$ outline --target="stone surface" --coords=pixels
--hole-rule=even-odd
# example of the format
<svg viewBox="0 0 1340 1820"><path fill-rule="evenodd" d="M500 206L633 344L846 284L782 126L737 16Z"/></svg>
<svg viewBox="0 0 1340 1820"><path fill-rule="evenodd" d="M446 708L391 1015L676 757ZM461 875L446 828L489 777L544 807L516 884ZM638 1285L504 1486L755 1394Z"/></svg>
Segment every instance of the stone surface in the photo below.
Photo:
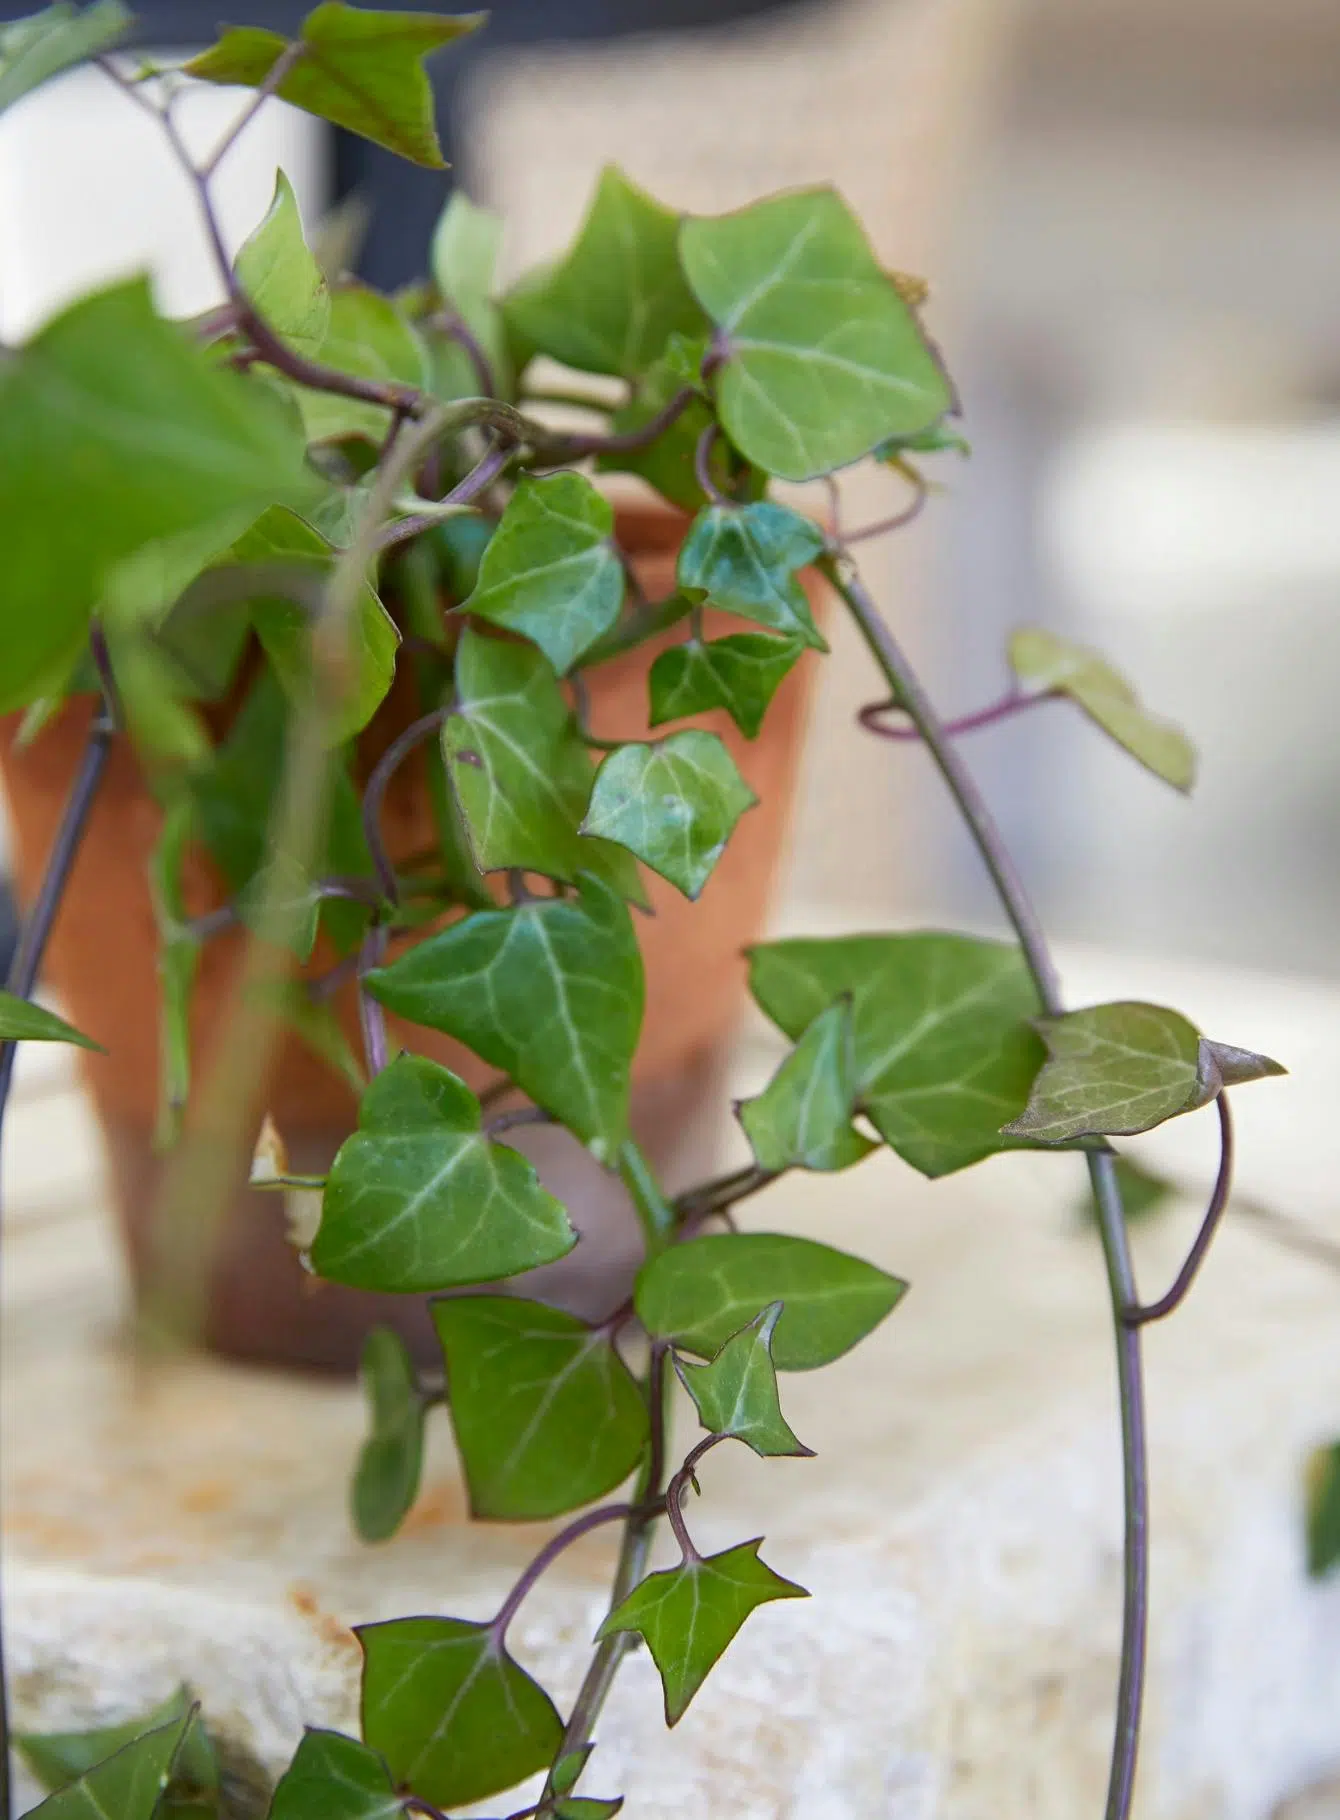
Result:
<svg viewBox="0 0 1340 1820"><path fill-rule="evenodd" d="M675 1733L665 1733L653 1670L643 1655L627 1663L602 1725L600 1789L623 1790L639 1820L693 1814L760 1820L1072 1820L1101 1811L1117 1638L1120 1514L1110 1332L1096 1242L1076 1222L1077 1168L1068 1160L1015 1156L934 1185L882 1155L847 1177L786 1180L750 1205L748 1226L802 1230L862 1252L911 1279L914 1290L876 1338L829 1370L784 1380L787 1417L819 1458L765 1463L728 1448L707 1463L694 1528L716 1548L764 1531L769 1560L815 1594L755 1615ZM343 1489L361 1425L352 1391L195 1362L150 1374L135 1369L120 1340L120 1277L96 1203L95 1163L49 1060L19 1103L6 1262L4 1449L9 1650L21 1725L80 1723L148 1704L185 1676L216 1721L277 1767L306 1723L354 1725L358 1658L348 1624L413 1611L487 1615L544 1530L468 1524L442 1421L423 1497L402 1539L368 1550L349 1534ZM1148 1338L1154 1495L1152 1689L1140 1808L1148 1820L1256 1820L1340 1764L1340 1586L1311 1587L1300 1560L1298 1474L1309 1447L1340 1429L1338 1278L1232 1215L1189 1306ZM1070 970L1074 1003L1121 992L1175 1001L1219 1037L1280 1055L1294 1073L1239 1095L1244 1187L1319 1225L1328 1213L1335 995L1309 985L1081 957ZM577 1686L613 1548L595 1537L572 1551L530 1597L514 1640L563 1703ZM1138 1246L1147 1293L1168 1281L1199 1212L1190 1197ZM1189 1119L1146 1146L1198 1186L1212 1171L1210 1123ZM736 1058L740 1090L757 1086L774 1054L755 1030Z"/></svg>

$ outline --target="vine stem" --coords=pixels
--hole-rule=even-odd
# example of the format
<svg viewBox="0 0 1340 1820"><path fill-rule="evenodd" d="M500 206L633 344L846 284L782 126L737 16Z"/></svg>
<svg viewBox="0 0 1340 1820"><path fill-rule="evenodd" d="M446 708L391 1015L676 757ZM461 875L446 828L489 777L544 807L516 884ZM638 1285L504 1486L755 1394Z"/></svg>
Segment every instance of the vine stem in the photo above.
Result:
<svg viewBox="0 0 1340 1820"><path fill-rule="evenodd" d="M1154 1302L1129 1308L1125 1316L1128 1325L1140 1326L1163 1318L1177 1309L1188 1294L1203 1263L1228 1204L1232 1182L1234 1158L1233 1128L1227 1093L1220 1091L1215 1101L1220 1127L1220 1161L1218 1171L1204 1217L1183 1266L1166 1294Z"/></svg>
<svg viewBox="0 0 1340 1820"><path fill-rule="evenodd" d="M630 1518L634 1508L628 1503L614 1503L585 1512L567 1525L543 1546L520 1575L490 1624L491 1637L497 1647L502 1648L508 1630L523 1602L543 1574L566 1549L592 1530L609 1523Z"/></svg>
<svg viewBox="0 0 1340 1820"><path fill-rule="evenodd" d="M945 736L955 737L996 724L1041 704L1059 699L1057 691L1046 691L1030 694L1015 689L993 704L943 724ZM884 714L900 711L897 701L884 700L861 707L856 718L865 730L888 740L914 742L920 740L921 736L916 726L886 726L881 719Z"/></svg>
<svg viewBox="0 0 1340 1820"><path fill-rule="evenodd" d="M72 786L32 910L25 921L11 966L6 988L17 997L28 999L35 988L41 964L107 763L116 726L115 702L105 684L103 701L92 723L79 769ZM13 1792L11 1787L9 1706L2 1622L0 1618L0 1820L13 1820ZM0 1044L0 1130L10 1100L18 1043L10 1040ZM99 672L105 668L99 657Z"/></svg>
<svg viewBox="0 0 1340 1820"><path fill-rule="evenodd" d="M1132 1803L1144 1690L1148 1616L1148 1468L1142 1352L1139 1326L1128 1321L1129 1311L1139 1306L1114 1155L1093 1152L1086 1158L1099 1219L1114 1324L1123 1446L1124 1566L1123 1622L1114 1737L1104 1820L1128 1820ZM818 565L844 600L890 688L896 706L906 714L928 750L969 831L1017 937L1045 1013L1064 1014L1058 975L1042 927L992 814L900 646L842 547L834 545Z"/></svg>

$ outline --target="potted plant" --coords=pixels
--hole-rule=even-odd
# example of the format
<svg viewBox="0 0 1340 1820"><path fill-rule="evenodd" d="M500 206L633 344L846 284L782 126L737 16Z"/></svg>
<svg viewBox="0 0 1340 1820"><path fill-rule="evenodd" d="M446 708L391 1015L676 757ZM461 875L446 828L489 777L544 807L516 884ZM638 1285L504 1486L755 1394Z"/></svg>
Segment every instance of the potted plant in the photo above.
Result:
<svg viewBox="0 0 1340 1820"><path fill-rule="evenodd" d="M322 272L286 182L234 261L222 246L210 183L258 105L273 93L425 165L438 159L422 59L481 21L320 4L291 43L262 28L230 28L180 76L110 60L126 22L117 0L28 19L0 40L0 103L86 56L156 117L197 190L228 298L191 325L163 321L138 281L78 301L0 367L0 514L6 558L0 701L30 909L1 1018L0 1111L19 1039L103 1045L91 1079L121 1154L121 1200L142 1265L145 1342L220 1328L216 1257L230 1261L234 1299L264 1303L292 1250L316 1279L420 1315L374 1327L361 1354L372 1426L353 1478L354 1520L369 1542L391 1538L417 1494L425 1421L446 1404L476 1518L564 1519L487 1624L431 1612L364 1627L363 1737L309 1731L274 1791L236 1788L220 1770L203 1716L184 1698L115 1734L25 1741L63 1816L254 1812L279 1820L435 1816L537 1779L521 1814L597 1820L620 1804L585 1785L599 1712L624 1654L641 1637L659 1670L672 1726L755 1606L805 1595L747 1541L704 1555L685 1507L704 1455L730 1438L766 1457L810 1454L785 1419L777 1376L841 1356L898 1306L904 1283L817 1240L737 1228L732 1211L788 1171L844 1172L883 1144L932 1177L1019 1146L1081 1152L1090 1172L1111 1283L1126 1454L1127 1594L1109 1817L1129 1812L1141 1699L1147 1545L1139 1331L1185 1295L1225 1203L1231 1145L1226 1090L1278 1065L1205 1038L1173 1010L1127 1002L1065 1012L1045 939L956 742L960 732L1063 695L1162 779L1189 787L1192 752L1103 661L1037 629L1015 636L1012 692L959 725L940 720L860 577L853 550L871 533L812 521L772 494L871 458L924 486L917 463L958 444L954 392L919 322L917 287L882 270L844 202L825 188L772 197L728 216L683 220L608 170L570 255L495 296L496 224L459 198L442 217L426 283L391 299ZM757 932L798 736L805 664L824 649L820 582L861 631L885 697L861 717L872 733L924 742L995 883L1011 939L906 931L752 946L749 989L792 1046L768 1087L736 1108L753 1163L672 1193L637 1130L635 1056L650 1086L712 1040L732 1014L732 952ZM1133 1284L1113 1139L1213 1103L1225 1158L1201 1235L1171 1291L1145 1304ZM508 1628L537 1577L578 1537L617 1524L619 1563L582 1687L567 1714L507 1650ZM539 1274L575 1252L577 1200L612 1179L625 1189L642 1257L634 1281L601 1266L585 1285L603 1301L576 1314ZM252 87L234 129L197 165L175 115L183 79ZM234 1207L248 1159L257 1188L308 1196L315 1220L259 1252ZM592 476L625 469L651 484L667 508L620 519ZM514 1133L561 1131L585 1169L540 1180ZM47 946L74 1025L31 1002ZM160 1181L148 1183L144 1082L159 1084ZM648 1572L651 1535L664 1522L679 1549L675 1566ZM560 428L549 410L575 392L593 428ZM532 379L539 354L573 373L557 393ZM313 1349L337 1358L364 1307ZM676 1441L675 1400L704 1434ZM151 995L162 1005L156 1045L141 1021Z"/></svg>

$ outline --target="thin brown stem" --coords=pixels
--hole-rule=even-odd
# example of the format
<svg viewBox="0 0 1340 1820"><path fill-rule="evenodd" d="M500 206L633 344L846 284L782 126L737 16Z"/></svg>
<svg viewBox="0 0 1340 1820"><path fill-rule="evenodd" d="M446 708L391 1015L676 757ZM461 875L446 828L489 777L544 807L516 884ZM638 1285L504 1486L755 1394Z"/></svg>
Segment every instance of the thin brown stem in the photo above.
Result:
<svg viewBox="0 0 1340 1820"><path fill-rule="evenodd" d="M850 532L843 532L841 542L843 547L878 538L905 527L919 517L929 500L929 487L921 475L910 469L905 474L913 483L914 492L911 502L898 512Z"/></svg>
<svg viewBox="0 0 1340 1820"><path fill-rule="evenodd" d="M633 1506L626 1503L614 1503L589 1511L574 1519L544 1545L519 1577L491 1622L490 1631L495 1642L500 1648L520 1606L543 1574L568 1547L596 1528L615 1521L625 1520L633 1514Z"/></svg>
<svg viewBox="0 0 1340 1820"><path fill-rule="evenodd" d="M250 100L199 169L200 178L207 183L213 176L227 155L268 100L276 95L282 83L306 53L307 47L303 42L297 41L287 45L276 59L269 72Z"/></svg>
<svg viewBox="0 0 1340 1820"><path fill-rule="evenodd" d="M386 749L372 770L363 794L361 810L364 837L380 887L388 902L394 905L400 901L400 886L395 866L388 853L381 832L381 818L386 790L394 774L416 748L439 729L450 713L449 707L440 707L418 718L400 733Z"/></svg>
<svg viewBox="0 0 1340 1820"><path fill-rule="evenodd" d="M701 1560L701 1556L688 1531L683 1512L683 1501L690 1484L697 1491L696 1468L702 1457L720 1442L731 1437L718 1433L712 1433L701 1440L692 1448L668 1484L665 1496L665 1512L685 1563L693 1563Z"/></svg>
<svg viewBox="0 0 1340 1820"><path fill-rule="evenodd" d="M946 736L955 737L997 724L1038 705L1060 699L1057 691L1046 691L1030 694L1013 689L999 701L972 713L944 723L943 730ZM886 714L903 712L896 701L885 699L865 706L858 711L858 720L865 730L891 741L918 742L922 736L915 725L889 726L881 719Z"/></svg>
<svg viewBox="0 0 1340 1820"><path fill-rule="evenodd" d="M699 437L695 447L694 462L695 475L700 489L711 503L718 506L729 506L734 503L717 485L711 473L711 457L715 446L721 435L719 425L714 421L706 426Z"/></svg>

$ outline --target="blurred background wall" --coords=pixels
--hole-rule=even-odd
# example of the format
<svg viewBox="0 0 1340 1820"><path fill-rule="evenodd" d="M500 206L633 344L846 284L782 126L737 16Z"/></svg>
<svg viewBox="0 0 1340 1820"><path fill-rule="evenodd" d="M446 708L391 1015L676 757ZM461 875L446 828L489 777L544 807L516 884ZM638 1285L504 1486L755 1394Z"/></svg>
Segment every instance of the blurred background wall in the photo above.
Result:
<svg viewBox="0 0 1340 1820"><path fill-rule="evenodd" d="M547 0L538 45L514 24L452 79L450 135L470 193L508 211L511 265L554 251L570 236L600 164L612 157L669 202L715 211L782 184L834 179L863 213L887 261L932 279L930 322L961 382L973 459L939 466L948 486L916 527L867 551L867 569L950 712L979 706L1003 688L1002 645L1013 623L1041 621L1115 656L1154 706L1183 720L1203 748L1203 783L1190 806L1134 768L1060 706L974 737L969 749L1052 923L1062 935L1294 970L1334 973L1340 877L1340 741L1333 736L1340 653L1340 5L1328 0L811 0L735 24L701 0L713 28L561 42L565 0ZM0 123L0 327L15 334L104 272L152 263L167 307L186 311L210 300L211 279L185 193L119 98L76 75ZM850 717L876 690L841 626L817 715L787 894L795 916L988 918L990 905L919 754L855 735ZM226 218L239 234L263 209L277 158L290 170L313 217L331 197L335 168L321 130L279 108L230 170ZM843 519L856 523L898 503L878 477L848 489ZM233 104L216 93L198 101L205 143ZM606 24L637 27L653 14L630 0Z"/></svg>

